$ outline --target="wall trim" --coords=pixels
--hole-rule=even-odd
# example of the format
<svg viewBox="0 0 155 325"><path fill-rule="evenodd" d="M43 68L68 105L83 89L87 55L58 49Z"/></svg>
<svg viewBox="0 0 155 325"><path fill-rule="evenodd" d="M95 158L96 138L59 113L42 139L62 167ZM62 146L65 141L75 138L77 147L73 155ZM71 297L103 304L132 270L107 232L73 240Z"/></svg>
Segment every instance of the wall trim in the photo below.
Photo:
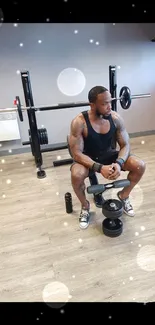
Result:
<svg viewBox="0 0 155 325"><path fill-rule="evenodd" d="M129 133L130 138L141 137L145 136L154 135L155 134L155 130L151 130L147 131L143 131L135 133Z"/></svg>

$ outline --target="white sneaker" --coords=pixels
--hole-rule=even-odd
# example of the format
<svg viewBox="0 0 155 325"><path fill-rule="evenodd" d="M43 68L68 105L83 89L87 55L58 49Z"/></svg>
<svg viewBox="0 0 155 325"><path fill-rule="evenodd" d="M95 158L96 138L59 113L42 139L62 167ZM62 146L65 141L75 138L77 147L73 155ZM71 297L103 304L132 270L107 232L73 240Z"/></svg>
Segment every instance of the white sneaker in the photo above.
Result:
<svg viewBox="0 0 155 325"><path fill-rule="evenodd" d="M126 214L131 217L134 217L135 214L132 206L130 202L129 197L125 199L121 199L120 196L120 192L118 192L117 195L123 206L123 209Z"/></svg>
<svg viewBox="0 0 155 325"><path fill-rule="evenodd" d="M81 209L81 211L79 219L79 225L81 229L85 229L89 226L90 212L89 213L90 205L88 209L84 208Z"/></svg>

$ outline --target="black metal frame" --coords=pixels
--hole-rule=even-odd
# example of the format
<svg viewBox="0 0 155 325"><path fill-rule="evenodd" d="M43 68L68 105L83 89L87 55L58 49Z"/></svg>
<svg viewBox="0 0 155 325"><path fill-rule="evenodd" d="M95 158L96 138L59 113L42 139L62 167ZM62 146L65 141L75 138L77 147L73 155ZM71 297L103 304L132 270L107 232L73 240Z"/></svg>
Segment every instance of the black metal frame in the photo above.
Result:
<svg viewBox="0 0 155 325"><path fill-rule="evenodd" d="M30 124L30 128L32 139L31 138L32 143L32 147L36 149L34 151L34 155L36 166L37 168L41 169L41 166L43 162L41 153L40 149L40 145L39 140L37 129L37 124L36 120L35 111L30 109L27 111L28 113Z"/></svg>
<svg viewBox="0 0 155 325"><path fill-rule="evenodd" d="M30 131L31 135L31 147L37 169L37 174L38 178L42 178L46 176L46 174L44 170L42 168L43 161L41 151L39 139L38 134L38 129L36 117L35 112L36 111L32 108L31 110L31 107L35 107L34 106L34 102L32 93L32 89L31 84L29 71L25 71L21 72L21 77L24 94L25 99L26 107L30 107L28 110L27 108L27 112L29 123ZM30 144L30 142L24 142L23 145L25 145Z"/></svg>
<svg viewBox="0 0 155 325"><path fill-rule="evenodd" d="M31 138L32 143L32 147L35 148L34 153L35 162L37 167L41 172L41 166L43 162L42 155L42 153L47 152L61 150L69 148L67 143L61 146L51 145L51 147L41 146L39 142L38 133L37 123L36 119L35 110L30 108L31 109L27 109L27 112L32 140ZM31 84L29 71L22 71L21 74L22 83L24 94L25 99L26 107L34 107L34 103ZM109 65L109 90L113 98L117 98L117 94L116 71L116 66ZM81 102L77 103L70 103L69 105L66 103L57 105L56 107L43 107L39 110L43 111L46 110L63 109L71 107L89 106L88 102ZM53 161L53 166L55 167L73 163L73 161L72 157L68 159L64 159ZM117 101L113 100L115 101L112 101L112 110L117 111ZM116 149L116 145L115 138L112 143L112 147ZM30 144L30 141L25 141L27 142L23 142L23 145L27 145ZM46 173L42 169L42 173Z"/></svg>
<svg viewBox="0 0 155 325"><path fill-rule="evenodd" d="M113 98L117 98L117 86L116 77L117 79L116 72L116 68L118 67L110 65L109 68L109 90L111 94L112 99ZM113 111L117 111L117 101L113 100L115 101L112 101L112 109Z"/></svg>
<svg viewBox="0 0 155 325"><path fill-rule="evenodd" d="M34 102L33 97L31 84L29 71L25 71L21 72L21 77L22 83L24 94L25 99L26 107L34 107Z"/></svg>
<svg viewBox="0 0 155 325"><path fill-rule="evenodd" d="M118 67L110 65L109 68L109 90L111 94L112 99L113 98L117 98L117 83L116 68ZM113 100L111 104L112 106L112 110L117 112L117 101L115 100ZM115 136L112 140L111 146L113 150L114 149L116 148L116 141Z"/></svg>

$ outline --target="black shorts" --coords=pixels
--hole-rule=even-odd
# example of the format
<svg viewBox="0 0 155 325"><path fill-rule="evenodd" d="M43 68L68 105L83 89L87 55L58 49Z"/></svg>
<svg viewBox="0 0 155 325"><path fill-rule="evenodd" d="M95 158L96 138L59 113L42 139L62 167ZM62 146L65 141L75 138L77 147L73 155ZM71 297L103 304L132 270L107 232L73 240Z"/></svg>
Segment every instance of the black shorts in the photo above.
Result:
<svg viewBox="0 0 155 325"><path fill-rule="evenodd" d="M107 152L106 157L98 157L97 159L93 159L94 161L104 165L111 165L111 164L116 162L116 160L118 157L119 151L114 150L110 152Z"/></svg>

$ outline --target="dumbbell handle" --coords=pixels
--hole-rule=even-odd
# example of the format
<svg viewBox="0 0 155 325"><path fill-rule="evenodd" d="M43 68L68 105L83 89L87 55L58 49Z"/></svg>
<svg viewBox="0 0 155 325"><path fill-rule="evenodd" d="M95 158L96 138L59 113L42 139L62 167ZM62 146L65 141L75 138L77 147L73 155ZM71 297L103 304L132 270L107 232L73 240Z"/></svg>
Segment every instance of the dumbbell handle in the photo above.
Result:
<svg viewBox="0 0 155 325"><path fill-rule="evenodd" d="M123 179L121 180L117 180L113 182L113 187L116 188L126 187L130 185L130 181L127 179Z"/></svg>
<svg viewBox="0 0 155 325"><path fill-rule="evenodd" d="M105 185L103 184L99 184L97 185L88 186L87 189L87 193L92 194L101 193L105 191Z"/></svg>
<svg viewBox="0 0 155 325"><path fill-rule="evenodd" d="M130 185L130 181L126 179L122 179L124 180L118 180L111 183L104 184L100 184L94 185L87 187L87 193L91 194L95 194L99 193L98 194L103 192L108 189L113 188L118 188L125 187Z"/></svg>

